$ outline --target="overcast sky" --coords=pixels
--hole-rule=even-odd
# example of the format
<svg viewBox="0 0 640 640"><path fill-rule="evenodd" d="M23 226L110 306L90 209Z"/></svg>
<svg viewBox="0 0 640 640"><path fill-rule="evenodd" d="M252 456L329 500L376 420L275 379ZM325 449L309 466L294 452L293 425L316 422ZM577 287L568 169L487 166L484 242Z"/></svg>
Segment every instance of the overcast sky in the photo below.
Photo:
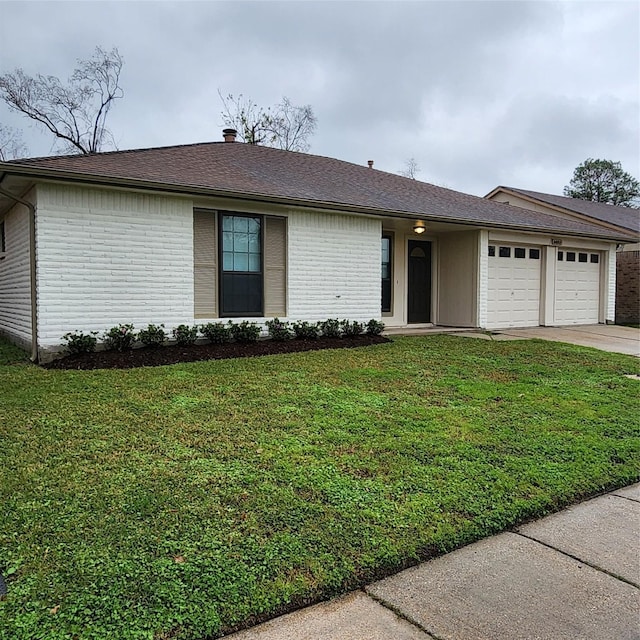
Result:
<svg viewBox="0 0 640 640"><path fill-rule="evenodd" d="M127 149L221 140L222 119L219 92L245 95L261 106L275 105L285 95L296 105L311 104L319 122L309 152L363 164L372 158L377 169L398 173L411 156L420 168L418 179L481 196L499 184L559 194L579 163L589 157L619 160L625 170L640 179L640 3L636 0L587 2L464 1L368 2L309 1L157 2L0 2L0 74L21 67L27 73L69 77L78 59L91 57L96 45L118 48L125 60L121 81L126 96L115 104L107 122L120 149ZM21 128L31 156L50 155L54 150L50 135L0 104L0 124Z"/></svg>

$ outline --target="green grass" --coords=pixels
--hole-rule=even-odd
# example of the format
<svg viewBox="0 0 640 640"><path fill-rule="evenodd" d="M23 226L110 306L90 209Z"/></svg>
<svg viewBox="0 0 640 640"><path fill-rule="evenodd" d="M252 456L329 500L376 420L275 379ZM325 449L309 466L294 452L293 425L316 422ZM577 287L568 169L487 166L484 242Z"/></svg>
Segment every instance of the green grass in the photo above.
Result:
<svg viewBox="0 0 640 640"><path fill-rule="evenodd" d="M599 492L637 481L640 455L638 382L622 375L640 371L637 358L542 341L495 342L445 336L398 338L394 343L360 349L198 363L124 371L47 371L25 363L5 344L0 345L0 572L7 577L9 592L0 603L0 639L213 638L233 628L348 589Z"/></svg>

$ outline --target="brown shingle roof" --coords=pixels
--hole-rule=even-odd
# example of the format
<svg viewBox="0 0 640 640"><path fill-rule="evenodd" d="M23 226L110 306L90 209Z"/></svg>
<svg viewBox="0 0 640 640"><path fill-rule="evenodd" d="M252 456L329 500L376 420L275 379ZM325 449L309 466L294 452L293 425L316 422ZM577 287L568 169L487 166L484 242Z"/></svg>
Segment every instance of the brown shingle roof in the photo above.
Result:
<svg viewBox="0 0 640 640"><path fill-rule="evenodd" d="M544 193L510 187L501 186L496 188L524 195L543 203L548 204L570 211L574 212L627 229L636 233L640 233L640 210L632 208L619 206Z"/></svg>
<svg viewBox="0 0 640 640"><path fill-rule="evenodd" d="M526 210L336 159L240 143L215 142L178 146L73 156L64 156L18 160L0 164L0 172L18 172L36 176L76 178L86 182L106 181L158 188L160 184L170 190L190 191L327 207L385 215L399 213L427 219L538 231L559 232L620 240L621 234L581 221Z"/></svg>

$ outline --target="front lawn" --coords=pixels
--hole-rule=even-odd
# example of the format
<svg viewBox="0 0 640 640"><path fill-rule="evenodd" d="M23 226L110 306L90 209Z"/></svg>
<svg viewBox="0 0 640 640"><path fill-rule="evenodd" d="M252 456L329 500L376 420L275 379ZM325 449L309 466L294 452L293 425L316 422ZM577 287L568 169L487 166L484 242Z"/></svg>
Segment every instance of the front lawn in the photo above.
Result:
<svg viewBox="0 0 640 640"><path fill-rule="evenodd" d="M232 629L363 584L408 565L556 509L587 496L638 480L640 383L622 374L640 372L637 358L542 341L495 342L444 336L397 338L393 343L351 350L325 351L117 371L52 371L26 364L0 342L0 573L7 578L8 593L0 602L0 639L212 639Z"/></svg>

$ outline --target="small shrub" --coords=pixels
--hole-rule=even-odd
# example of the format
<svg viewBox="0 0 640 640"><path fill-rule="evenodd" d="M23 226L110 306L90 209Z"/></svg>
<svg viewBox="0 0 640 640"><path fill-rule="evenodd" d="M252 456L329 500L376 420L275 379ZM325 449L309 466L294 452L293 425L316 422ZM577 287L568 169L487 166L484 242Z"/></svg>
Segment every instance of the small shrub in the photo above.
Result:
<svg viewBox="0 0 640 640"><path fill-rule="evenodd" d="M87 334L77 331L67 333L61 338L66 342L65 347L69 354L73 354L90 353L95 351L97 340L96 336L98 332L91 332Z"/></svg>
<svg viewBox="0 0 640 640"><path fill-rule="evenodd" d="M113 327L104 333L103 339L107 349L122 351L132 348L135 338L134 328L133 324L121 324Z"/></svg>
<svg viewBox="0 0 640 640"><path fill-rule="evenodd" d="M320 328L318 323L310 323L306 321L292 323L292 328L296 339L317 339L320 332Z"/></svg>
<svg viewBox="0 0 640 640"><path fill-rule="evenodd" d="M147 328L140 331L137 337L140 342L149 347L155 347L160 346L167 340L167 335L164 329L164 324L157 325L149 324Z"/></svg>
<svg viewBox="0 0 640 640"><path fill-rule="evenodd" d="M286 341L292 337L290 326L288 322L283 322L276 317L272 320L269 320L265 322L270 338L276 341Z"/></svg>
<svg viewBox="0 0 640 640"><path fill-rule="evenodd" d="M341 337L341 325L339 319L328 319L319 323L322 334L326 337Z"/></svg>
<svg viewBox="0 0 640 640"><path fill-rule="evenodd" d="M217 322L215 323L209 323L200 327L200 331L212 344L223 344L231 341L232 337L231 330L229 326L221 322Z"/></svg>
<svg viewBox="0 0 640 640"><path fill-rule="evenodd" d="M380 335L385 327L384 323L375 319L368 320L366 327L366 333L369 335Z"/></svg>
<svg viewBox="0 0 640 640"><path fill-rule="evenodd" d="M243 342L245 343L257 341L260 335L261 330L259 325L254 322L244 321L240 323L236 324L231 321L229 321L230 330L234 339L238 342Z"/></svg>
<svg viewBox="0 0 640 640"><path fill-rule="evenodd" d="M364 329L364 324L356 321L350 321L346 319L340 322L343 337L354 337L359 335L363 333Z"/></svg>
<svg viewBox="0 0 640 640"><path fill-rule="evenodd" d="M179 346L186 346L194 344L198 335L198 327L182 324L172 329L172 335Z"/></svg>

